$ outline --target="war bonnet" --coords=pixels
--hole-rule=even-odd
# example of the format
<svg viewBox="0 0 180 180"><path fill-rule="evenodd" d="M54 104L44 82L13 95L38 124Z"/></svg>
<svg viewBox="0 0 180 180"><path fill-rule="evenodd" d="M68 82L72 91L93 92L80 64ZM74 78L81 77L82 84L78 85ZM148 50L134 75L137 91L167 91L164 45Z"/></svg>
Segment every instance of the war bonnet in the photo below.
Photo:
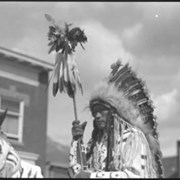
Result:
<svg viewBox="0 0 180 180"><path fill-rule="evenodd" d="M154 115L154 108L152 104L152 100L150 98L146 87L144 81L137 77L136 73L132 70L128 63L122 66L120 59L118 61L110 66L112 70L109 76L97 85L94 91L91 95L90 101L89 102L89 106L91 110L95 104L103 104L104 106L113 107L116 111L118 115L122 117L125 121L129 123L133 126L140 129L144 134L149 144L152 153L156 163L159 177L163 176L161 159L162 155L159 144L158 138L156 117Z"/></svg>

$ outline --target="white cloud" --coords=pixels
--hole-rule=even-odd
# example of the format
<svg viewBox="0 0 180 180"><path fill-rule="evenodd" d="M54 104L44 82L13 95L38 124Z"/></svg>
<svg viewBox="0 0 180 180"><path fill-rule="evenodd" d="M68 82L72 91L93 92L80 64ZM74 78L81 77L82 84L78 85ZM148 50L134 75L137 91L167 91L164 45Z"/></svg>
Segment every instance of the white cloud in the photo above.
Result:
<svg viewBox="0 0 180 180"><path fill-rule="evenodd" d="M165 94L163 94L157 98L156 98L154 102L155 108L156 106L155 112L157 115L160 121L166 121L170 119L175 116L176 116L176 115L179 111L179 103L180 103L178 99L179 94L177 90L178 89L174 89L170 92Z"/></svg>
<svg viewBox="0 0 180 180"><path fill-rule="evenodd" d="M125 29L122 34L122 37L130 41L131 42L132 40L132 43L135 38L136 40L136 36L139 34L143 27L143 24L139 22L132 27Z"/></svg>
<svg viewBox="0 0 180 180"><path fill-rule="evenodd" d="M91 64L94 68L98 68L99 71L109 71L110 65L114 62L119 58L122 59L123 62L132 61L133 57L132 55L123 48L121 40L117 35L110 31L105 28L101 23L93 21L86 23L82 25L88 38L88 42L86 46L85 44L87 50L86 53Z"/></svg>
<svg viewBox="0 0 180 180"><path fill-rule="evenodd" d="M38 39L35 40L35 38L26 36L27 37L22 38L20 41L19 40L15 46L16 47L12 49L15 50L17 50L22 52L26 54L38 57L39 55L38 56L39 50L37 50L41 48L40 47L38 41L37 43Z"/></svg>
<svg viewBox="0 0 180 180"><path fill-rule="evenodd" d="M138 39L138 35L140 35L140 34L143 29L143 24L139 22L133 26L129 28L126 28L122 33L122 38L125 43L129 46L131 47L135 47L137 44Z"/></svg>
<svg viewBox="0 0 180 180"><path fill-rule="evenodd" d="M177 89L173 89L171 92L164 94L161 95L154 100L154 104L156 108L155 111L156 116L157 114L158 120L158 127L159 137L161 148L162 151L164 156L169 156L176 155L176 144L179 139L179 128L180 122L179 124L180 108L180 98L179 93Z"/></svg>
<svg viewBox="0 0 180 180"><path fill-rule="evenodd" d="M167 156L172 156L177 155L177 149L176 144L177 146L177 142L179 139L179 126L177 123L176 127L172 128L167 127L162 129L160 128L158 132L159 132L159 134L160 146L164 157Z"/></svg>
<svg viewBox="0 0 180 180"><path fill-rule="evenodd" d="M25 35L21 37L21 39L14 44L12 50L25 54L29 55L33 57L41 59L45 61L52 62L53 64L54 60L54 56L53 53L49 55L48 53L49 47L47 46L48 42L46 35L44 35L41 33L36 32L36 30L30 29L32 30L28 30Z"/></svg>

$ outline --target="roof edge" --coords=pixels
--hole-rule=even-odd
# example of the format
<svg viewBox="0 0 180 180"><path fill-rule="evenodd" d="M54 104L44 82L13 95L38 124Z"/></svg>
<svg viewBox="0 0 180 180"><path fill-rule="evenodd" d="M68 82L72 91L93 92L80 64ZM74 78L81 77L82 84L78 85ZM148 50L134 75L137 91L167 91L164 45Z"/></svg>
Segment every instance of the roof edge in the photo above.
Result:
<svg viewBox="0 0 180 180"><path fill-rule="evenodd" d="M24 62L22 61L30 63L33 66L39 66L48 71L54 70L53 69L53 64L50 63L34 57L20 53L0 46L0 54L2 54L7 57L13 57L13 59L15 59L20 62Z"/></svg>

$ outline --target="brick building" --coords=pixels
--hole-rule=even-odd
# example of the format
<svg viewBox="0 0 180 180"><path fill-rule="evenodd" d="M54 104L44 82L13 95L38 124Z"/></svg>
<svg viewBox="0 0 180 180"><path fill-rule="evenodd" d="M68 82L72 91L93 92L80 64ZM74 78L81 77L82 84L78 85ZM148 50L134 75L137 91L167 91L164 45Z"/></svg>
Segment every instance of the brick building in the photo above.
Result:
<svg viewBox="0 0 180 180"><path fill-rule="evenodd" d="M53 65L44 61L19 53L10 50L2 47L0 47L0 111L2 111L6 108L8 108L8 113L6 118L3 124L2 128L7 134L8 138L10 142L20 155L25 160L37 165L41 166L43 174L45 173L46 159L46 150L47 128L47 115L48 97L48 93L46 89L48 81L48 75L50 70L51 72Z"/></svg>

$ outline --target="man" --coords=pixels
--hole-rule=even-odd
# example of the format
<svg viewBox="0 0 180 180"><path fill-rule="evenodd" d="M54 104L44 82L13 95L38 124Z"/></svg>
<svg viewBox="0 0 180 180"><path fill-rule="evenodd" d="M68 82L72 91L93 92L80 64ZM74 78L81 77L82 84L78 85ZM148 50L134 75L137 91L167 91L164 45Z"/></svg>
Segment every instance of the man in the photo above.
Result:
<svg viewBox="0 0 180 180"><path fill-rule="evenodd" d="M163 178L163 171L161 159L162 156L157 135L157 126L153 112L153 107L148 95L141 80L137 78L135 73L131 69L128 64L122 66L120 61L118 61L112 65L112 71L109 77L107 78L98 85L92 95L90 100L89 107L94 118L93 125L94 127L91 138L87 145L84 145L82 140L86 122L81 124L78 120L73 122L72 133L73 138L70 150L70 176L78 178ZM85 153L86 161L82 160Z"/></svg>
<svg viewBox="0 0 180 180"><path fill-rule="evenodd" d="M1 126L6 116L7 110L7 109L2 113L0 113L0 178L43 178L42 171L41 173L41 169L39 166L31 164L21 159L18 154L12 146L8 141L5 134L1 129Z"/></svg>

